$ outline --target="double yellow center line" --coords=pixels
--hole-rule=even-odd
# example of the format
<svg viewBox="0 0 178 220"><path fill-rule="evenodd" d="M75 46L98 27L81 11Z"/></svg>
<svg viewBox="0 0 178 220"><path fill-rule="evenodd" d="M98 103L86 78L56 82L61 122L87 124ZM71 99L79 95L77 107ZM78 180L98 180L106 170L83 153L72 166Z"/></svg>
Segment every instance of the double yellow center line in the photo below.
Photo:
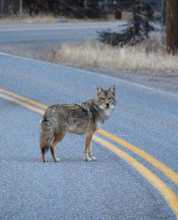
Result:
<svg viewBox="0 0 178 220"><path fill-rule="evenodd" d="M98 133L104 136L118 144L121 145L137 155L143 159L148 162L153 166L159 170L161 172L175 184L178 185L178 174L167 166L155 158L151 155L147 153L139 148L131 144L117 136L110 133L104 130L100 129L99 131L98 129Z"/></svg>
<svg viewBox="0 0 178 220"><path fill-rule="evenodd" d="M157 189L166 201L174 213L177 220L178 220L178 198L175 192L172 191L159 177L138 161L127 153L119 148L119 147L104 139L94 134L93 140L111 151L124 160L140 173L149 183ZM100 129L97 132L98 134L119 145L126 148L149 163L164 174L165 176L175 184L178 185L178 174L166 165L155 158L151 155L147 153L139 148L131 144L117 136L110 133L104 130ZM37 113L42 115L48 106L36 101L16 94L7 90L0 88L0 97L25 107Z"/></svg>

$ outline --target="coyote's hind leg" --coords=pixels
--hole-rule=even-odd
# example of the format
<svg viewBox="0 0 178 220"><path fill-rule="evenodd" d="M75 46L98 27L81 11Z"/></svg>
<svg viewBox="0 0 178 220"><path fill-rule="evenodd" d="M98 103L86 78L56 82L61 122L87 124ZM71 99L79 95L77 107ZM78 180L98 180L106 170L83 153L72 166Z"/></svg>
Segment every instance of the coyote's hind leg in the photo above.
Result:
<svg viewBox="0 0 178 220"><path fill-rule="evenodd" d="M65 134L64 132L61 132L55 135L54 136L53 142L51 143L50 148L51 154L54 161L54 162L58 162L59 160L56 156L55 150L56 152L56 146L58 143L59 142L64 138Z"/></svg>

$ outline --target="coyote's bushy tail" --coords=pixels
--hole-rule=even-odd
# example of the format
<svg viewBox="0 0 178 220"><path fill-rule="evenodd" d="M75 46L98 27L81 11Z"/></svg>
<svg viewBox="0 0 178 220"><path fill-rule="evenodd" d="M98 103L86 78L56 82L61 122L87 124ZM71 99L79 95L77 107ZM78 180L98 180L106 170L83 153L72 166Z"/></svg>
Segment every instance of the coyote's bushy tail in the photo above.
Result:
<svg viewBox="0 0 178 220"><path fill-rule="evenodd" d="M42 160L45 161L44 156L46 152L50 149L52 140L53 138L53 132L52 134L51 129L48 122L47 118L44 115L43 118L41 122L40 140L40 148L42 156Z"/></svg>

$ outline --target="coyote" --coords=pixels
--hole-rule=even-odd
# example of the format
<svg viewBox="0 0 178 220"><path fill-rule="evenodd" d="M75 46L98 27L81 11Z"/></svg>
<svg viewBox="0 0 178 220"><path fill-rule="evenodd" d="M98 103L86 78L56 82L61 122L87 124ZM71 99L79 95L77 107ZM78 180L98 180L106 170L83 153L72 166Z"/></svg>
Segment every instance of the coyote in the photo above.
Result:
<svg viewBox="0 0 178 220"><path fill-rule="evenodd" d="M80 104L59 104L53 105L48 107L44 114L41 122L40 141L40 145L42 161L46 163L45 156L46 151L50 149L52 157L55 162L59 161L55 154L56 144L61 141L64 137L67 132L71 133L80 134L84 134L86 138L85 139L84 156L84 160L88 161L96 159L92 152L92 144L91 146L92 137L95 132L100 124L104 123L104 122L110 115L114 108L116 104L115 86L108 89L97 88L97 92L96 97Z"/></svg>

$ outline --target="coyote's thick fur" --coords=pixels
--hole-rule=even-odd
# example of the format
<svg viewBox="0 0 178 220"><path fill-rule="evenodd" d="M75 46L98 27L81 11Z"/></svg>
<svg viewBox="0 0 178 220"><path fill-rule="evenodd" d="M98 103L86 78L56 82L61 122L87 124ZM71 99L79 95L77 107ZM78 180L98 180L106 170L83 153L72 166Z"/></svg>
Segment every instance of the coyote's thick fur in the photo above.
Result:
<svg viewBox="0 0 178 220"><path fill-rule="evenodd" d="M85 137L84 158L86 161L95 159L92 152L92 147L91 143L93 135L97 129L99 123L103 123L110 115L116 104L115 86L111 88L107 89L97 88L97 93L96 97L80 104L71 104L73 105L65 104L58 104L50 106L46 111L44 115L41 123L40 144L41 153L42 157L42 161L45 162L45 154L48 149L50 149L53 159L56 163L58 160L55 154L55 150L57 143L61 141L64 137L67 132L79 134L85 134L86 138Z"/></svg>

